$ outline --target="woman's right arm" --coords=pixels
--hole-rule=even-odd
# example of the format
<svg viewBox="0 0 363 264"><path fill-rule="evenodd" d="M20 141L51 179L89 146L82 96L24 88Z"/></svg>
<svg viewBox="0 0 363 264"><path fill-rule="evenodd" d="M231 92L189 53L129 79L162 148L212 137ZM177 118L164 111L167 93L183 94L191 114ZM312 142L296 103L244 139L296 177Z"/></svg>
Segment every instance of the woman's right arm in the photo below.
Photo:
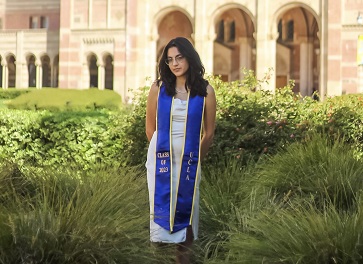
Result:
<svg viewBox="0 0 363 264"><path fill-rule="evenodd" d="M156 116L157 106L158 90L159 90L158 86L156 82L154 82L150 88L147 100L146 113L146 135L149 141L150 141L156 129Z"/></svg>

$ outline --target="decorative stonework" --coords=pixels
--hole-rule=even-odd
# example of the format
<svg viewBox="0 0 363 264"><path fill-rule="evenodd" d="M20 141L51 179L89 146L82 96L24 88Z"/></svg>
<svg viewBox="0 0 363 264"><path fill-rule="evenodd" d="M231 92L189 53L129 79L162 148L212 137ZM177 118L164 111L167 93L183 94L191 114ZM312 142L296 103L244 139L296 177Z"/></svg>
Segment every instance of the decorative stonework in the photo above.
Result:
<svg viewBox="0 0 363 264"><path fill-rule="evenodd" d="M114 39L112 38L84 38L83 41L83 43L88 45L99 44L112 44L114 43Z"/></svg>

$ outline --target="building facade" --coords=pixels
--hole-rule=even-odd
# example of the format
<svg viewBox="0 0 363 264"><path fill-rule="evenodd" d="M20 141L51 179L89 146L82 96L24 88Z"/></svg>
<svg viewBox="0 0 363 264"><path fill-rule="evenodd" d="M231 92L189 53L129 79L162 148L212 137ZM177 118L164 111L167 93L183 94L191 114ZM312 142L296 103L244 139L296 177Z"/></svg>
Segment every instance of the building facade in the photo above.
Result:
<svg viewBox="0 0 363 264"><path fill-rule="evenodd" d="M267 72L271 72L270 81L263 89L274 90L287 84L291 80L295 81L294 91L303 95L311 95L314 90L318 91L321 97L363 92L363 59L361 63L363 35L363 0L302 0L298 1L282 0L186 0L182 1L172 0L155 1L145 0L0 0L0 84L3 89L11 88L48 87L87 89L93 88L114 90L121 95L124 101L128 101L132 93L130 90L147 85L157 76L157 60L167 42L172 38L179 36L187 37L194 44L202 59L207 74L219 75L224 81L231 81L243 78L243 68L254 70L258 78L262 78Z"/></svg>

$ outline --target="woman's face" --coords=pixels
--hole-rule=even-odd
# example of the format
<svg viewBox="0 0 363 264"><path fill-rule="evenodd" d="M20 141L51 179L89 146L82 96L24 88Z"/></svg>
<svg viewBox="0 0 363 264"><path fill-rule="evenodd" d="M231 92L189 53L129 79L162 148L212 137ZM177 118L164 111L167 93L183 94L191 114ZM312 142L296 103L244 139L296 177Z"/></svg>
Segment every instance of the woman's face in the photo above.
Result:
<svg viewBox="0 0 363 264"><path fill-rule="evenodd" d="M167 54L167 58L166 60L172 73L177 77L180 77L185 76L186 73L189 68L189 64L186 58L181 54L177 48L178 47L171 47L170 49L169 47Z"/></svg>

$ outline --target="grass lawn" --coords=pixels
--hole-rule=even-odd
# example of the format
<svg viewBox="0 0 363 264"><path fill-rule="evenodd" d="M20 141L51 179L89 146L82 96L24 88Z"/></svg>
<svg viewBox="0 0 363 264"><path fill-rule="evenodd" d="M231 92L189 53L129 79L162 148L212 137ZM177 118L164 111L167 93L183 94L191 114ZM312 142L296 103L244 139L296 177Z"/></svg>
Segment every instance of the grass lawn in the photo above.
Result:
<svg viewBox="0 0 363 264"><path fill-rule="evenodd" d="M15 98L14 99L0 102L0 108L4 105L12 109L19 109L36 110L40 109L55 110L70 110L93 109L105 108L110 109L120 109L122 106L122 100L120 95L113 91L108 90L89 89L85 90L50 88L43 88L41 89L32 89L29 93L24 93Z"/></svg>

